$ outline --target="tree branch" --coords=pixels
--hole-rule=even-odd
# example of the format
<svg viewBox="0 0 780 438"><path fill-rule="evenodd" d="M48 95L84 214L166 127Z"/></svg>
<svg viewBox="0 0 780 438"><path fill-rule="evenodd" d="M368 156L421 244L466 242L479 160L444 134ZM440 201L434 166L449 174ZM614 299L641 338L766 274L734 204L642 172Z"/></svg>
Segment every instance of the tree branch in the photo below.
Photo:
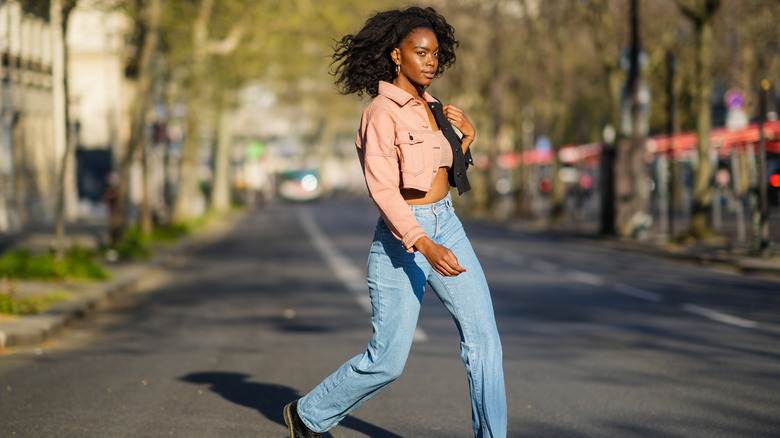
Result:
<svg viewBox="0 0 780 438"><path fill-rule="evenodd" d="M674 0L682 14L695 23L699 23L702 18L702 14L678 0Z"/></svg>
<svg viewBox="0 0 780 438"><path fill-rule="evenodd" d="M245 15L241 22L232 28L226 37L221 40L215 41L209 41L207 48L208 53L223 55L233 52L238 46L243 36L248 24L247 14Z"/></svg>
<svg viewBox="0 0 780 438"><path fill-rule="evenodd" d="M715 13L719 8L722 2L721 0L707 0L706 3L706 14L710 17L714 15Z"/></svg>

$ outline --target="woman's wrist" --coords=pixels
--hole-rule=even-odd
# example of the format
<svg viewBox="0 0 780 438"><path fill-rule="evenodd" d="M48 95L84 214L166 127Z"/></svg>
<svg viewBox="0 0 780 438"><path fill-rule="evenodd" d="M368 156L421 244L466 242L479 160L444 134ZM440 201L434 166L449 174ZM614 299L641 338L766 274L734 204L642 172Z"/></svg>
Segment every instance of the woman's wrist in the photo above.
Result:
<svg viewBox="0 0 780 438"><path fill-rule="evenodd" d="M424 253L433 241L427 236L421 236L414 244L414 246L419 252Z"/></svg>
<svg viewBox="0 0 780 438"><path fill-rule="evenodd" d="M467 136L469 135L464 135L461 139L461 143L464 154L465 153L473 142L475 137L475 135Z"/></svg>

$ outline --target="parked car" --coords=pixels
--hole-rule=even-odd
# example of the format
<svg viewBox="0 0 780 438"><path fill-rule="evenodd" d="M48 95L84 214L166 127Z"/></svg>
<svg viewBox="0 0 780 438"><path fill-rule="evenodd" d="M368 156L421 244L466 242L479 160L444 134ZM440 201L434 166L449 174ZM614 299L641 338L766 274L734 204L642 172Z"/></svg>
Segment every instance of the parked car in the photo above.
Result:
<svg viewBox="0 0 780 438"><path fill-rule="evenodd" d="M279 174L277 186L279 196L285 199L293 201L309 201L319 198L322 194L322 189L318 177L318 172L313 169L300 169L302 170L287 171Z"/></svg>

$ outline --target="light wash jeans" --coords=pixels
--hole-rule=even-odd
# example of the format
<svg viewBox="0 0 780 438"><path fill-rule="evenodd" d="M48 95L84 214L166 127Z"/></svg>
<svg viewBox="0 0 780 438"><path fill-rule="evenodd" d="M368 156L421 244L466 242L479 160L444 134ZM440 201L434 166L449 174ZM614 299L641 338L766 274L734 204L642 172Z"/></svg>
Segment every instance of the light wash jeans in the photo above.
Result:
<svg viewBox="0 0 780 438"><path fill-rule="evenodd" d="M466 367L471 396L473 428L476 437L505 437L507 432L507 409L502 364L502 351L487 283L479 262L452 207L450 195L438 202L420 206L411 206L419 223L433 241L450 249L467 271L455 277L446 277L435 272L421 252L408 253L391 233L381 218L378 222L368 262L368 283L373 309L372 321L373 335L365 352L351 359L298 402L298 414L311 430L323 433L338 424L344 417L401 375L411 347L426 282L430 285L452 316L460 333L462 359Z"/></svg>

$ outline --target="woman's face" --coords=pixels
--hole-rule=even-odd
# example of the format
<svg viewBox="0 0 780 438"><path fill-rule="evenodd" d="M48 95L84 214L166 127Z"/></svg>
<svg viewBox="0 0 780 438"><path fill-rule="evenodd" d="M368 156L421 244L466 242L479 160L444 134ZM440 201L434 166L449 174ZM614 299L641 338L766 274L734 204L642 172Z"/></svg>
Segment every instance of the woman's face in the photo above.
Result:
<svg viewBox="0 0 780 438"><path fill-rule="evenodd" d="M400 65L400 70L396 79L397 85L403 85L407 82L416 88L420 86L427 87L432 82L438 68L438 42L436 36L431 30L424 28L419 28L414 30L404 39L399 48L394 49L391 55L396 65Z"/></svg>

